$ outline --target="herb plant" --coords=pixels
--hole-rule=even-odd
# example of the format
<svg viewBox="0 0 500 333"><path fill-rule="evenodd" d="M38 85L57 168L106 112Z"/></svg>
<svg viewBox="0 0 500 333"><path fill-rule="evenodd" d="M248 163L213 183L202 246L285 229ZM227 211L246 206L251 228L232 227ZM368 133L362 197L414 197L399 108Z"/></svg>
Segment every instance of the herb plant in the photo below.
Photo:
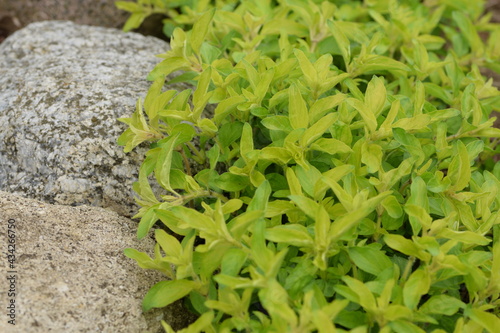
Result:
<svg viewBox="0 0 500 333"><path fill-rule="evenodd" d="M169 17L165 30L171 32L171 48L147 78L153 82L143 103L140 99L131 118L119 119L129 126L118 140L127 152L143 142L150 145L134 188L140 205L138 235L141 239L154 230L156 244L153 257L130 248L124 252L143 268L162 271L167 279L151 287L143 302L144 311L183 299L200 318L181 332L497 332L500 325L500 164L493 158L499 154L500 129L492 127L491 111L500 110L500 92L480 72L486 67L500 72L500 27L483 14L483 1L454 0L356 1L255 0L251 1L141 1L116 3L133 13L125 28L132 28L150 13L163 10ZM190 82L194 89L163 91L166 84L182 81ZM165 191L161 196L154 193L149 182L157 182ZM163 323L166 332L174 332L167 323Z"/></svg>

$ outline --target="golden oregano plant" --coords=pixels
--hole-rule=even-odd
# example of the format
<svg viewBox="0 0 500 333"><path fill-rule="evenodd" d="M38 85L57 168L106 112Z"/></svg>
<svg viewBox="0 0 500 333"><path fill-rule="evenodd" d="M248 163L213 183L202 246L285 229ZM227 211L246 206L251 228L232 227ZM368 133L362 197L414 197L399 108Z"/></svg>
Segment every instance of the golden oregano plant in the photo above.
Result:
<svg viewBox="0 0 500 333"><path fill-rule="evenodd" d="M131 248L124 251L143 268L159 270L166 276L149 290L143 301L144 312L182 299L200 318L181 332L497 332L500 327L500 166L498 162L500 130L493 127L492 111L500 110L500 92L480 73L485 67L500 73L500 27L483 14L483 1L454 0L316 1L311 0L185 1L140 0L136 2L117 2L118 7L133 13L125 28L132 29L151 13L166 13L165 32L171 32L170 49L158 56L164 59L148 74L152 84L144 101L139 100L134 115L120 120L129 126L118 140L127 152L142 143L150 144L134 188L140 208L139 239L154 231L156 242L153 257ZM169 83L186 81L195 88L181 91L168 90ZM149 182L157 182L164 190L163 194L154 193ZM165 331L174 332L164 321Z"/></svg>

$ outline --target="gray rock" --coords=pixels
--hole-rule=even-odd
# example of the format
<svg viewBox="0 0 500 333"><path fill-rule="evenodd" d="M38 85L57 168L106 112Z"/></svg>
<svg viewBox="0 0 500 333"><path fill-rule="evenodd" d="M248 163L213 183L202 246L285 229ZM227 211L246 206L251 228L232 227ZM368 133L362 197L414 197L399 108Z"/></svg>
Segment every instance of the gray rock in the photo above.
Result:
<svg viewBox="0 0 500 333"><path fill-rule="evenodd" d="M133 33L124 33L115 29L77 25L70 22L47 21L34 23L12 35L0 45L0 164L0 190L53 203L72 205L86 204L109 208L124 216L132 216L137 210L133 199L132 184L136 179L139 166L146 151L140 149L126 155L117 145L116 140L127 126L118 122L117 118L131 115L138 97L144 97L150 84L144 78L159 60L153 55L165 52L169 47L167 43L158 39Z"/></svg>
<svg viewBox="0 0 500 333"><path fill-rule="evenodd" d="M148 289L163 278L158 272L140 269L135 262L123 254L123 248L132 247L151 254L155 242L151 239L144 239L139 242L135 237L136 223L103 208L84 206L74 207L54 205L20 197L0 191L0 217L3 239L7 240L7 231L10 224L15 245L13 266L9 268L7 242L2 242L2 282L0 288L2 299L2 319L0 323L0 332L40 333L51 332L121 332L128 333L161 331L159 320L172 321L172 313L176 313L177 327L187 325L178 323L186 316L178 305L165 314L158 309L142 315L141 302ZM15 326L8 323L7 306L14 299ZM9 287L15 295L8 296ZM6 278L16 275L10 282Z"/></svg>

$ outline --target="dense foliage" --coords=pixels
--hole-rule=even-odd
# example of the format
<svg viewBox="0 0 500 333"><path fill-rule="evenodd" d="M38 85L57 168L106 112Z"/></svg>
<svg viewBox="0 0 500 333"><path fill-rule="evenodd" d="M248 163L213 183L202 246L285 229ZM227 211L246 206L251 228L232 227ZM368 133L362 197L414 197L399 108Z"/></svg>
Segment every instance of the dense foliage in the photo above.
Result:
<svg viewBox="0 0 500 333"><path fill-rule="evenodd" d="M168 14L164 31L171 35L171 47L147 77L153 82L143 104L139 99L135 114L123 120L129 127L118 140L128 152L143 142L151 144L134 188L140 204L138 238L145 237L159 220L163 227L153 229L157 242L153 258L132 248L124 251L143 268L160 270L167 278L153 286L144 299L144 310L165 306L183 297L200 318L182 332L477 332L497 332L500 325L500 164L493 158L499 154L500 130L492 127L491 112L500 109L500 92L480 72L486 67L500 72L500 27L483 14L483 2L462 0L346 1L281 0L225 1L141 1L116 3L132 13L126 29L134 28L153 12ZM182 80L191 83L195 89L163 91L164 85ZM156 181L166 192L156 196L149 182ZM174 331L165 322L166 332Z"/></svg>

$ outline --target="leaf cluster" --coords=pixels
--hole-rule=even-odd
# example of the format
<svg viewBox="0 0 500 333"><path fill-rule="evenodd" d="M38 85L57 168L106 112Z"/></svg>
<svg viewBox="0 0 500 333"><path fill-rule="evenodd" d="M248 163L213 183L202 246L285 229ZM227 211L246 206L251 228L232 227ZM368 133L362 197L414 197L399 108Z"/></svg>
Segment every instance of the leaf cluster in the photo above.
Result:
<svg viewBox="0 0 500 333"><path fill-rule="evenodd" d="M310 0L198 1L144 1L116 3L133 14L126 29L145 8L165 10L172 19L171 49L159 56L164 59L149 74L152 85L144 101L139 100L134 115L120 120L129 125L118 141L128 152L143 143L151 144L134 187L140 205L138 238L146 237L153 228L156 242L154 257L131 248L124 251L142 267L162 271L167 279L152 287L143 301L144 310L166 306L183 297L200 318L182 332L484 332L495 332L500 325L500 164L493 159L499 152L500 129L494 128L491 112L500 110L500 92L480 72L484 68L500 71L499 25L490 23L480 1L314 1ZM183 81L193 84L193 89L163 91L166 84ZM152 180L165 190L161 195L151 189ZM165 322L166 332L174 332Z"/></svg>

